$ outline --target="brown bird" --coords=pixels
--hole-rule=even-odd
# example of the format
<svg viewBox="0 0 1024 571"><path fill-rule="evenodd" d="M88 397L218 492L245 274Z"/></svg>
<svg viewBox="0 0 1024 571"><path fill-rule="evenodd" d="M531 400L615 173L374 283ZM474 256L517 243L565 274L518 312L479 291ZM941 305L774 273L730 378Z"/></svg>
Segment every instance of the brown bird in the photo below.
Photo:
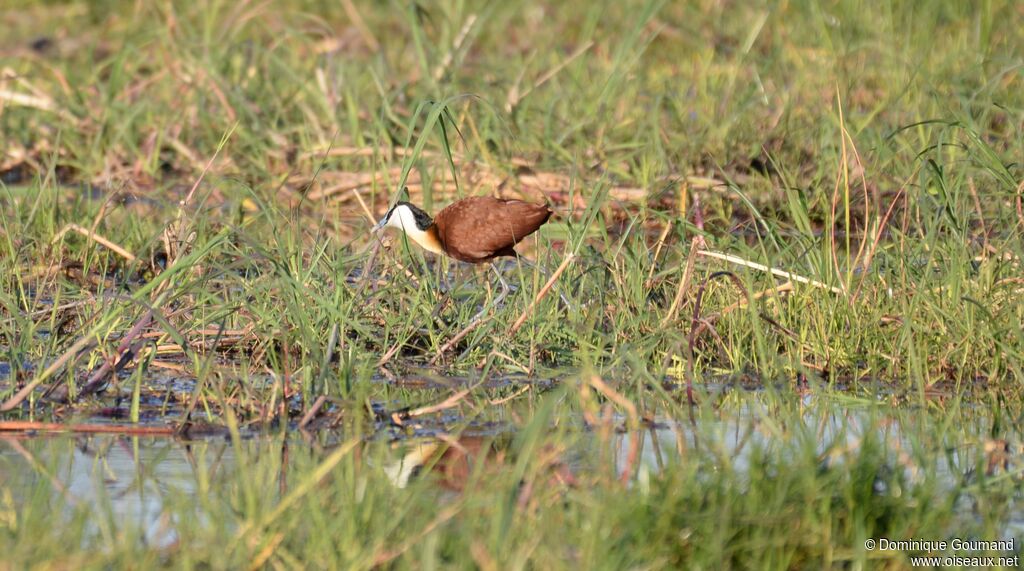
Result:
<svg viewBox="0 0 1024 571"><path fill-rule="evenodd" d="M477 481L498 475L512 467L516 462L516 455L512 446L512 438L501 436L496 438L476 436L463 436L456 439L447 436L444 440L405 441L399 446L407 452L400 459L385 466L383 471L397 488L405 488L417 478L432 472L440 486L454 492L462 492ZM577 480L560 450L550 445L537 449L538 462L550 472L545 489L561 489L577 486Z"/></svg>
<svg viewBox="0 0 1024 571"><path fill-rule="evenodd" d="M458 201L441 210L434 219L421 209L407 202L397 202L375 226L372 231L378 231L390 226L402 230L412 240L428 251L439 254L443 253L457 260L475 264L491 261L498 257L515 256L514 246L523 239L537 230L547 221L553 212L545 205L516 200L499 199L490 197L470 197Z"/></svg>

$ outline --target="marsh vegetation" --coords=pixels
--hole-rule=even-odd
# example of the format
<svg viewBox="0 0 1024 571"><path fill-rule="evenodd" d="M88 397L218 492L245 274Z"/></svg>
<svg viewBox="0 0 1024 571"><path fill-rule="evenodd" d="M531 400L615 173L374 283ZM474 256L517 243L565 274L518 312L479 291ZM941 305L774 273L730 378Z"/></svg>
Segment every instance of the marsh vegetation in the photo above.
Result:
<svg viewBox="0 0 1024 571"><path fill-rule="evenodd" d="M998 0L977 5L925 0L881 6L860 1L531 3L179 2L0 0L0 339L0 568L710 568L907 568L914 553L869 551L866 539L1021 538L1024 197L1024 7ZM507 260L498 268L514 290L497 306L495 277L426 253L397 234L370 236L368 229L400 197L435 212L457 198L479 194L551 204L556 215L517 249L536 265Z"/></svg>

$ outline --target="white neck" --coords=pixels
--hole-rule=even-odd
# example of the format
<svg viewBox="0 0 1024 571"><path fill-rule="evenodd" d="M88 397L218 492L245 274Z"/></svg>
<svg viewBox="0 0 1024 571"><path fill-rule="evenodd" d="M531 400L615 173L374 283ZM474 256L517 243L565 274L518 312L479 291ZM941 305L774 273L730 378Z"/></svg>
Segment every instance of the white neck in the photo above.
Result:
<svg viewBox="0 0 1024 571"><path fill-rule="evenodd" d="M417 226L413 212L406 205L399 205L394 211L388 221L387 226L394 227L399 229L406 233L407 236L423 248L435 254L439 254L443 253L441 246L436 237L436 234L431 234L431 229L426 230L420 230Z"/></svg>

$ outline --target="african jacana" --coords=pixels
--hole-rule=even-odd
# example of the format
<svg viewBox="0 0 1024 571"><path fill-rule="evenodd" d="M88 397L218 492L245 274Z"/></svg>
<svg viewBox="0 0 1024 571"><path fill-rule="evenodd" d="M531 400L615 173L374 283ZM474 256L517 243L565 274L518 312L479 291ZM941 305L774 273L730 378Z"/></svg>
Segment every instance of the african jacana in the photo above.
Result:
<svg viewBox="0 0 1024 571"><path fill-rule="evenodd" d="M507 256L516 257L514 246L527 236L538 230L554 212L545 205L510 199L501 199L490 197L469 197L455 202L440 211L433 219L424 211L408 202L397 202L373 228L374 233L390 226L401 230L412 240L426 250L436 254L443 254L460 261L476 264L491 262L496 258ZM509 287L495 269L504 291L494 303L500 303L508 293Z"/></svg>
<svg viewBox="0 0 1024 571"><path fill-rule="evenodd" d="M439 254L443 253L457 260L477 264L490 261L501 256L516 256L514 246L524 238L539 229L553 213L546 205L516 200L500 199L489 197L471 197L457 201L440 211L434 219L421 209L407 202L399 202L389 210L372 230L377 231L389 226L403 230L408 237L428 251Z"/></svg>
<svg viewBox="0 0 1024 571"><path fill-rule="evenodd" d="M397 488L406 488L412 480L428 471L435 473L437 484L453 492L461 492L473 484L478 476L488 477L498 475L516 463L511 438L499 437L463 436L456 439L417 441L405 442L403 447L407 450L404 456L384 467L385 474ZM536 451L550 472L548 484L555 486L575 486L577 482L572 471L558 450L549 445Z"/></svg>

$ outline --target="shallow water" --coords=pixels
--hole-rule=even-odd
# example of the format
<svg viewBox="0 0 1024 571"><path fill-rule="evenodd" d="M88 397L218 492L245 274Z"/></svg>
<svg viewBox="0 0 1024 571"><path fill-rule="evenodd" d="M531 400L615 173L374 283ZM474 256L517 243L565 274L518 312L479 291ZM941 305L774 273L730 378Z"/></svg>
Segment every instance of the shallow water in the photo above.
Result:
<svg viewBox="0 0 1024 571"><path fill-rule="evenodd" d="M689 458L701 458L701 470L711 479L719 469L744 473L763 456L786 459L809 451L819 456L822 469L842 466L849 453L873 439L901 459L889 469L902 470L911 486L930 473L949 489L978 480L988 468L994 476L1022 474L1018 433L1003 434L999 442L1007 442L1005 457L992 457L993 418L980 409L967 409L950 416L882 405L838 403L826 397L807 397L795 404L796 414L781 414L752 394L709 413L706 409L691 421L656 420L635 431L624 430L626 419L611 415L590 426L581 418L558 419L569 446L562 450L555 471L565 481L610 466L632 486L644 487L662 471L685 464ZM148 545L167 546L176 542L175 519L185 505L201 522L210 497L220 493L213 483L237 479L239 450L225 434L196 438L108 435L43 435L0 433L0 495L7 493L18 503L41 493L69 514L102 514L137 528ZM451 414L434 418L418 428L379 431L363 439L361 451L368 465L397 487L404 487L431 471L438 487L458 494L480 462L504 466L516 431L515 423L490 420L464 425L458 437L447 432L461 420ZM281 464L280 493L287 491L291 457L319 457L343 439L341 434L329 432L302 436L295 430L285 436L245 432L238 445L247 458L271 455ZM1024 503L1013 499L1002 540L1024 536ZM878 494L899 494L880 479ZM103 517L89 524L102 536ZM966 506L962 517L974 517Z"/></svg>

